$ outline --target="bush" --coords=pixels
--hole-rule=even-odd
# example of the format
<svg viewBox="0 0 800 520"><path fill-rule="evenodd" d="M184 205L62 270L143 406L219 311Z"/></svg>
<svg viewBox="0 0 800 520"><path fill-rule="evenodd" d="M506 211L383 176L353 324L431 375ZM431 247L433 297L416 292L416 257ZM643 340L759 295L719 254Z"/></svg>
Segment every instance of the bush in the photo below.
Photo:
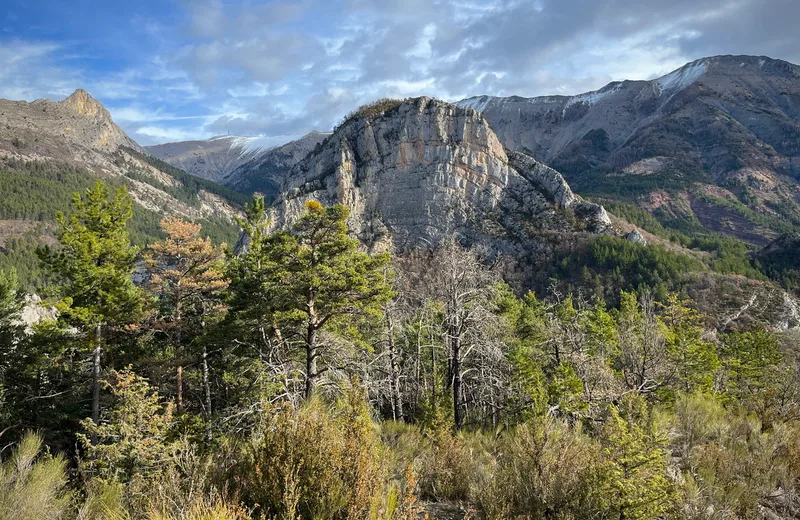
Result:
<svg viewBox="0 0 800 520"><path fill-rule="evenodd" d="M477 501L489 520L518 517L555 519L580 517L586 509L592 473L600 461L600 447L578 428L573 428L562 422L548 418L532 420L503 435L497 446L497 463L489 478L489 482L477 492Z"/></svg>
<svg viewBox="0 0 800 520"><path fill-rule="evenodd" d="M56 520L64 517L70 502L70 496L66 491L66 461L60 456L55 457L45 454L41 454L42 438L36 434L28 433L21 441L9 459L0 466L0 520Z"/></svg>
<svg viewBox="0 0 800 520"><path fill-rule="evenodd" d="M471 446L465 433L454 433L452 422L445 420L442 415L436 416L430 429L426 431L426 441L425 448L419 459L420 491L423 497L433 500L467 500L480 472L481 446ZM474 444L479 444L479 438L474 438Z"/></svg>
<svg viewBox="0 0 800 520"><path fill-rule="evenodd" d="M238 506L231 505L218 498L216 499L203 498L197 500L185 510L179 512L169 513L161 511L151 512L147 515L148 520L247 520L250 518L247 514L246 510Z"/></svg>
<svg viewBox="0 0 800 520"><path fill-rule="evenodd" d="M245 467L237 471L243 495L247 504L260 507L262 514L269 518L315 520L356 519L369 517L379 506L386 490L386 479L382 464L384 454L378 435L362 397L353 392L331 410L318 399L311 400L297 412L288 405L280 405L274 410L264 431L255 434L249 445Z"/></svg>

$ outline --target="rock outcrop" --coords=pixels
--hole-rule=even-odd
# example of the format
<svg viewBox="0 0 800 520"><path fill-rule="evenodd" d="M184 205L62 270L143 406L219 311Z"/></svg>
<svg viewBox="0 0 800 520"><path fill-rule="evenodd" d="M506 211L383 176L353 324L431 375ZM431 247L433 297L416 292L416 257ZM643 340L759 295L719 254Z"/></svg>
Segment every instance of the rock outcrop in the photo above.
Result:
<svg viewBox="0 0 800 520"><path fill-rule="evenodd" d="M424 97L400 102L385 102L362 108L289 172L282 186L282 197L275 206L275 224L281 226L297 219L304 211L304 203L312 198L326 204L342 203L351 209L350 228L364 243L376 247L404 250L415 246L435 244L444 236L455 233L472 242L488 242L500 249L535 245L537 231L602 231L610 227L610 220L602 207L582 200L575 195L558 172L521 153L508 154L483 117L473 110Z"/></svg>
<svg viewBox="0 0 800 520"><path fill-rule="evenodd" d="M639 244L643 245L647 245L647 241L641 233L637 229L633 229L622 237L627 240Z"/></svg>
<svg viewBox="0 0 800 520"><path fill-rule="evenodd" d="M141 147L114 123L108 110L83 89L78 89L72 94L60 102L42 98L32 102L0 100L0 119L3 123L0 127L0 151L4 150L22 155L47 157L65 161L88 162L102 166L108 162L102 155L113 153L122 146L142 152Z"/></svg>

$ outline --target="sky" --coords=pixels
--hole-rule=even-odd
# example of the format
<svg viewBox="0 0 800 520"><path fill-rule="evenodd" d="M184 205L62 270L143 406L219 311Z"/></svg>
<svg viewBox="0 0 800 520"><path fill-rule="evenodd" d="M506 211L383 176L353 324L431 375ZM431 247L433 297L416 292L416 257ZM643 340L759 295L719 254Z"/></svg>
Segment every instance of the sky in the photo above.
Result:
<svg viewBox="0 0 800 520"><path fill-rule="evenodd" d="M0 16L0 98L30 101L39 98L61 99L82 87L104 104L123 129L142 145L205 138L217 135L257 135L280 143L314 130L329 130L350 111L377 98L427 95L451 101L474 95L535 95L574 94L600 88L612 80L656 78L697 58L721 54L766 55L800 64L800 0L299 0L295 1L221 0L74 0L70 1L4 0Z"/></svg>

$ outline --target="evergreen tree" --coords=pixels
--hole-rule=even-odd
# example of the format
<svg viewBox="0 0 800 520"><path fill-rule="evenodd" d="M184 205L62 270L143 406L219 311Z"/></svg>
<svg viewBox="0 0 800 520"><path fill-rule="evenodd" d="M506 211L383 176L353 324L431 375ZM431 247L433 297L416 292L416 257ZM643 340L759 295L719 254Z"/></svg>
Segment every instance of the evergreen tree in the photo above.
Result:
<svg viewBox="0 0 800 520"><path fill-rule="evenodd" d="M711 390L716 372L720 365L716 352L715 345L703 338L704 331L702 326L703 318L698 312L689 305L689 301L681 298L676 294L670 294L663 306L663 311L659 317L659 321L664 325L667 349L671 361L674 365L676 374L673 385L682 391L689 393L695 391L706 392Z"/></svg>
<svg viewBox="0 0 800 520"><path fill-rule="evenodd" d="M24 339L24 327L18 319L23 305L23 298L17 287L15 272L5 273L0 270L0 354L5 362L17 344ZM6 367L4 363L0 365L0 393L2 390Z"/></svg>
<svg viewBox="0 0 800 520"><path fill-rule="evenodd" d="M108 187L99 180L92 189L87 189L83 196L76 192L73 198L73 211L69 217L58 211L56 218L58 226L57 235L60 246L56 251L46 247L39 251L41 261L55 279L55 291L58 298L57 306L62 321L77 328L93 351L92 372L92 419L98 421L100 413L100 385L102 354L108 338L106 334L110 329L135 322L141 307L140 291L133 285L132 276L137 250L130 241L126 225L132 214L132 202L125 188L119 188L110 200Z"/></svg>
<svg viewBox="0 0 800 520"><path fill-rule="evenodd" d="M725 392L731 398L745 401L765 392L768 388L776 382L778 371L776 367L783 360L776 336L760 327L752 330L731 332L723 337L722 346L722 362L725 378Z"/></svg>
<svg viewBox="0 0 800 520"><path fill-rule="evenodd" d="M221 314L220 294L229 285L224 276L224 245L215 247L209 238L200 238L201 225L174 218L168 218L161 221L161 227L166 236L165 240L152 245L146 255L146 263L151 274L150 287L158 299L160 311L156 324L169 335L173 347L176 367L176 387L177 405L179 412L183 407L183 371L186 355L186 334L192 329L196 332L204 330L208 321ZM209 380L208 358L206 342L202 342L201 362L204 393L204 404L208 414L211 410L211 394Z"/></svg>
<svg viewBox="0 0 800 520"><path fill-rule="evenodd" d="M605 459L592 490L600 509L607 512L607 517L622 520L641 520L663 518L674 500L673 487L666 475L667 467L665 440L659 434L644 409L645 405L640 398L633 397L622 403L627 408L623 417L614 405L609 407L609 415L599 433Z"/></svg>
<svg viewBox="0 0 800 520"><path fill-rule="evenodd" d="M4 405L5 397L6 380L10 375L9 361L15 350L19 348L19 343L24 337L23 327L17 320L18 314L22 307L22 299L17 291L15 275L13 271L7 274L0 270L0 425L7 420L8 410Z"/></svg>
<svg viewBox="0 0 800 520"><path fill-rule="evenodd" d="M318 365L328 346L320 341L319 332L344 317L379 312L382 304L392 297L392 291L384 278L384 268L390 259L388 254L372 256L360 250L358 241L348 236L346 222L350 211L342 205L324 207L316 201L310 201L305 204L307 212L287 231L276 232L264 240L263 244L258 240L250 244L256 248L242 268L245 278L235 282L238 301L255 296L255 308L278 330L290 326L299 336L305 352L305 398L311 397L319 376L326 370ZM259 296L254 292L253 281L257 284ZM256 278L247 280L249 270ZM241 294L244 289L250 294Z"/></svg>
<svg viewBox="0 0 800 520"><path fill-rule="evenodd" d="M173 424L173 408L171 404L162 407L159 395L151 389L147 381L137 375L128 367L118 372L112 370L105 384L110 391L112 398L112 405L102 413L100 422L84 420L82 424L85 433L77 434L87 456L81 468L85 476L104 484L125 483L136 493L148 493L147 483L169 468L182 442L170 437L170 429Z"/></svg>

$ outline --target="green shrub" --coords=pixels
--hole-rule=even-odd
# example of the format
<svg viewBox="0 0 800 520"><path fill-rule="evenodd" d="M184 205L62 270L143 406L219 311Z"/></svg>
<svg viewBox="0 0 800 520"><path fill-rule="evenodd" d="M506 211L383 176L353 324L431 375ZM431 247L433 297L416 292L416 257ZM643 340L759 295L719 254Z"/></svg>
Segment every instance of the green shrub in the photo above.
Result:
<svg viewBox="0 0 800 520"><path fill-rule="evenodd" d="M38 434L28 433L23 438L10 457L0 467L0 520L57 520L65 517L70 501L70 496L66 489L66 461L60 456L52 456L42 453L42 439Z"/></svg>
<svg viewBox="0 0 800 520"><path fill-rule="evenodd" d="M480 470L481 449L476 442L470 443L466 432L454 433L452 419L446 420L441 414L436 416L431 427L425 432L427 439L424 450L419 458L420 490L422 497L434 500L465 500L469 498L472 489L477 480Z"/></svg>
<svg viewBox="0 0 800 520"><path fill-rule="evenodd" d="M268 518L315 520L330 520L367 518L377 509L386 490L386 479L382 464L383 450L375 427L362 398L353 391L334 408L330 410L320 399L312 399L295 412L288 404L276 406L264 430L255 434L246 453L247 460L236 478L241 481L241 491L246 503L256 507Z"/></svg>
<svg viewBox="0 0 800 520"><path fill-rule="evenodd" d="M600 447L579 429L549 418L531 420L508 432L500 440L497 447L497 461L486 485L477 490L477 500L488 519L521 518L543 518L552 519L581 517L586 511L592 473L599 463Z"/></svg>

